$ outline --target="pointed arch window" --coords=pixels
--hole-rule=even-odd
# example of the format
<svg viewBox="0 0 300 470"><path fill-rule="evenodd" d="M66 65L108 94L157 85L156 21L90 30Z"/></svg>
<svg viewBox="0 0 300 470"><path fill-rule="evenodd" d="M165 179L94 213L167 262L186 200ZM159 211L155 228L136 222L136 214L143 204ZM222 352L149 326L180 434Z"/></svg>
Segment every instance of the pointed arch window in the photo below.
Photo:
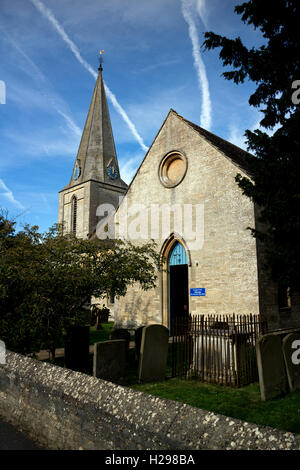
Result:
<svg viewBox="0 0 300 470"><path fill-rule="evenodd" d="M77 223L77 200L76 196L73 196L72 201L72 210L71 225L71 229L72 233L76 235Z"/></svg>

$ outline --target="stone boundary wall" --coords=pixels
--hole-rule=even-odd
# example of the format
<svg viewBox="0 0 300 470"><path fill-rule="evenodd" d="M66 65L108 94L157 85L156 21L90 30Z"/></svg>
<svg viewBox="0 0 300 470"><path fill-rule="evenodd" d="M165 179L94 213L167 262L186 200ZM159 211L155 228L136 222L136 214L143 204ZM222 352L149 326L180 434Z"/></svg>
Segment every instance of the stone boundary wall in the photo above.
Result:
<svg viewBox="0 0 300 470"><path fill-rule="evenodd" d="M300 436L230 418L173 401L158 398L83 374L36 360L11 352L7 352L7 363L0 366L0 415L15 426L27 431L31 437L41 445L51 449L145 450L245 449L300 449Z"/></svg>

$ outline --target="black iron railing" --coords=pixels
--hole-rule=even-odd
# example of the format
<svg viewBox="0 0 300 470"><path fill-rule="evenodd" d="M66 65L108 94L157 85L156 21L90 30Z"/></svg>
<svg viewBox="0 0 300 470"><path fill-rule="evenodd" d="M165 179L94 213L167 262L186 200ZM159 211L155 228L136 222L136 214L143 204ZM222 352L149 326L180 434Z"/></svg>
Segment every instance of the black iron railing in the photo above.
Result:
<svg viewBox="0 0 300 470"><path fill-rule="evenodd" d="M259 336L267 331L267 323L260 315L192 315L176 318L172 325L171 337L172 377L196 378L202 381L218 383L234 386L243 386L258 380L258 374L256 362L255 345Z"/></svg>

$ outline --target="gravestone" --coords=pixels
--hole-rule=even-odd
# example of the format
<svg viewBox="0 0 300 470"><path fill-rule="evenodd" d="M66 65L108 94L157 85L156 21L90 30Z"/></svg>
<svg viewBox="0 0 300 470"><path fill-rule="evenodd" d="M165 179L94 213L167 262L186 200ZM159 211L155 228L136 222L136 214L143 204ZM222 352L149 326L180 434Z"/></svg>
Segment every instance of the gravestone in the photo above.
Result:
<svg viewBox="0 0 300 470"><path fill-rule="evenodd" d="M77 371L85 373L89 372L90 365L89 360L89 326L72 326L67 329L65 340L65 357L64 359L65 367L75 371Z"/></svg>
<svg viewBox="0 0 300 470"><path fill-rule="evenodd" d="M142 334L144 326L141 326L135 330L135 352L136 360L139 360L140 355L140 351L142 338Z"/></svg>
<svg viewBox="0 0 300 470"><path fill-rule="evenodd" d="M274 334L268 334L260 337L256 344L256 351L259 380L261 395L261 399L264 401L280 396L286 393L288 389L287 379L285 369L281 340L279 336Z"/></svg>
<svg viewBox="0 0 300 470"><path fill-rule="evenodd" d="M287 335L283 340L282 346L286 369L289 387L291 392L293 392L300 389L300 332L296 333L292 333Z"/></svg>
<svg viewBox="0 0 300 470"><path fill-rule="evenodd" d="M125 375L126 361L127 345L124 339L112 340L103 342L95 343L94 346L93 372L93 376L105 380L116 382L122 382Z"/></svg>
<svg viewBox="0 0 300 470"><path fill-rule="evenodd" d="M0 364L6 364L6 348L5 344L1 339L0 341Z"/></svg>
<svg viewBox="0 0 300 470"><path fill-rule="evenodd" d="M121 339L126 341L126 344L128 350L129 348L130 338L130 334L128 330L126 329L120 328L112 331L110 335L110 340L117 340Z"/></svg>
<svg viewBox="0 0 300 470"><path fill-rule="evenodd" d="M143 328L139 362L139 382L150 382L161 381L165 379L168 352L169 332L168 328L161 325L151 325Z"/></svg>

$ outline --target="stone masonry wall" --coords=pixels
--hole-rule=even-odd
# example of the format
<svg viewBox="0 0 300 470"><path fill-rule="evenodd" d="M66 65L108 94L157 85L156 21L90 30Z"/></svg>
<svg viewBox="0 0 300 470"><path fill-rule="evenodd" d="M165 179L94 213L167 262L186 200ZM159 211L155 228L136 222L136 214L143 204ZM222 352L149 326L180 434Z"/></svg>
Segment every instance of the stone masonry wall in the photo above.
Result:
<svg viewBox="0 0 300 470"><path fill-rule="evenodd" d="M90 180L86 182L76 185L61 191L59 195L59 202L58 223L64 224L64 234L72 231L71 223L72 217L72 200L74 196L77 198L77 226L76 235L80 238L86 238L96 227L99 218L96 214L98 206L101 204L110 204L116 208L119 206L119 200L123 195L126 189L115 185Z"/></svg>
<svg viewBox="0 0 300 470"><path fill-rule="evenodd" d="M152 205L171 204L204 204L204 242L202 247L190 250L189 288L206 287L206 297L190 297L189 311L193 314L260 314L258 282L256 242L247 227L253 227L255 223L253 203L242 192L235 180L236 173L245 174L241 169L177 116L171 112L156 138L128 190L125 197L116 214L116 221L122 217L125 210L133 204L143 203L149 211ZM141 290L138 285L129 288L126 296L117 301L115 307L115 318L119 325L132 326L149 323L162 322L167 326L166 298L167 289L162 280L162 274L158 273L157 287L147 292ZM162 185L158 176L159 161L170 151L178 151L185 155L188 165L186 174L182 182L174 188L167 188ZM166 239L173 231L172 224L169 233L156 240L159 252ZM146 243L141 238L133 243ZM186 240L187 249L191 243ZM128 218L129 226L133 218ZM149 225L151 228L151 219L149 215Z"/></svg>
<svg viewBox="0 0 300 470"><path fill-rule="evenodd" d="M6 365L0 365L0 415L17 427L27 430L30 436L44 446L51 449L144 450L242 449L300 449L300 436L245 422L195 408L176 402L155 397L83 374L28 358L8 351Z"/></svg>

